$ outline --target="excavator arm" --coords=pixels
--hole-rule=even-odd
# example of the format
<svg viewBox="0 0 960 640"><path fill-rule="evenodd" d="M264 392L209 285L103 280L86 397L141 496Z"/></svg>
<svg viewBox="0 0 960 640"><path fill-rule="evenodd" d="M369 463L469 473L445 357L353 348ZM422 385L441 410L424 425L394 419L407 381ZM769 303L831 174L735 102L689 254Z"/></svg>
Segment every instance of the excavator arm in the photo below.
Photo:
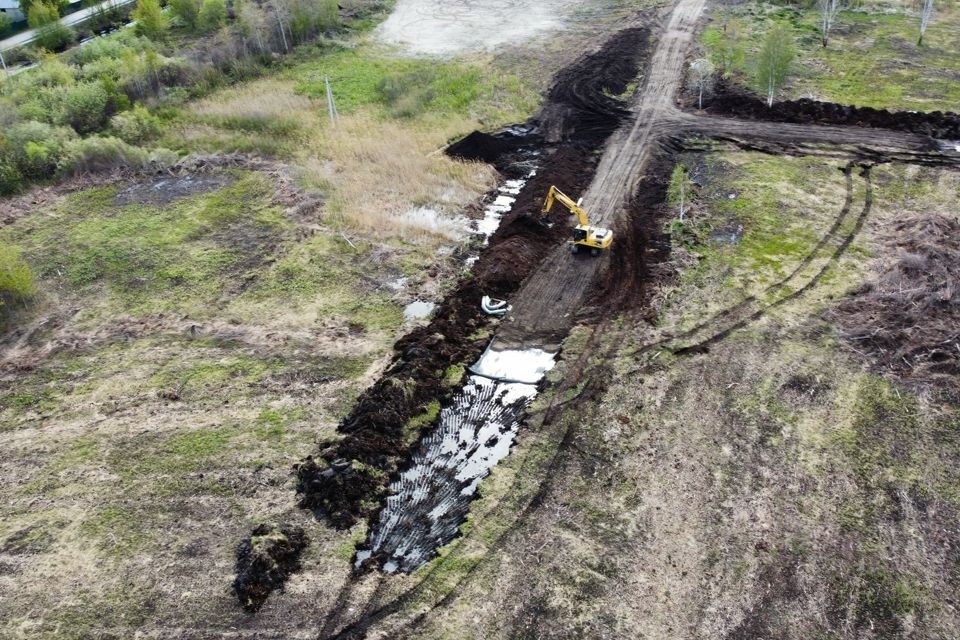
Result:
<svg viewBox="0 0 960 640"><path fill-rule="evenodd" d="M588 249L594 255L598 255L601 250L609 248L612 242L613 235L610 230L590 225L586 211L579 206L579 202L574 201L559 190L555 186L551 186L543 205L542 212L548 214L557 200L577 216L579 223L573 230L573 238L570 245L573 252L578 252L581 247Z"/></svg>
<svg viewBox="0 0 960 640"><path fill-rule="evenodd" d="M544 214L549 213L552 208L555 201L559 201L577 216L579 223L584 226L589 226L589 221L586 212L574 201L554 186L551 186L544 203L542 211Z"/></svg>

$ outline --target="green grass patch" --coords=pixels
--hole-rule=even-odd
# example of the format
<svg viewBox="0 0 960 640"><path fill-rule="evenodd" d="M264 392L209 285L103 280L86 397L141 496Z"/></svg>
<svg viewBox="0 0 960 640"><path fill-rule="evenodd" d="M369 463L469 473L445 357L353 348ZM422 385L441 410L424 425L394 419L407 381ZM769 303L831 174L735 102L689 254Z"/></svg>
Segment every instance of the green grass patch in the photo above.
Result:
<svg viewBox="0 0 960 640"><path fill-rule="evenodd" d="M939 7L925 36L923 46L918 46L919 20L917 16L903 13L873 13L868 9L840 12L827 49L820 44L819 14L815 9L803 10L762 3L750 3L718 11L714 17L716 24L734 17L744 29L741 44L745 53L735 66L735 73L751 88L761 94L766 92L755 83L754 67L763 37L773 20L785 21L792 25L797 36L798 55L786 88L786 96L792 98L813 96L829 102L901 110L933 111L940 110L956 111L960 102L960 58L955 54L960 48L960 14L952 7ZM703 40L708 49L716 53L718 26L705 31Z"/></svg>
<svg viewBox="0 0 960 640"><path fill-rule="evenodd" d="M337 48L314 60L295 67L289 74L298 81L297 92L315 99L326 99L325 79L329 77L339 113L346 114L367 106L381 107L386 115L398 118L428 116L432 119L444 120L454 116L468 116L477 118L493 126L522 119L534 111L539 103L536 93L516 75L499 71L476 63L443 61L432 58L401 57L390 51L370 45L361 45L355 48Z"/></svg>
<svg viewBox="0 0 960 640"><path fill-rule="evenodd" d="M104 290L112 303L129 312L198 311L239 284L246 272L270 257L283 240L289 224L271 201L272 187L265 175L244 172L235 183L215 192L186 198L162 207L114 204L114 189L96 189L71 197L44 216L22 221L9 232L24 249L24 255L43 280L52 281L79 292L90 293L97 288Z"/></svg>
<svg viewBox="0 0 960 640"><path fill-rule="evenodd" d="M29 301L36 293L36 285L33 273L29 266L20 259L19 251L15 247L0 241L0 328L3 327L9 315L13 310Z"/></svg>

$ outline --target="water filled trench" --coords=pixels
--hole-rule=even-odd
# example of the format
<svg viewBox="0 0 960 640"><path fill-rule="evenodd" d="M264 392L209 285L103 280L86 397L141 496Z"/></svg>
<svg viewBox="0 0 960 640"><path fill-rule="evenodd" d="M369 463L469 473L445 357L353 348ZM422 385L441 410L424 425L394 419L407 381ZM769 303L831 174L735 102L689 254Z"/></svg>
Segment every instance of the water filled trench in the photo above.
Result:
<svg viewBox="0 0 960 640"><path fill-rule="evenodd" d="M470 369L471 374L448 406L441 410L437 426L419 444L408 467L390 487L390 495L365 540L358 548L356 563L358 567L373 557L386 573L413 571L436 555L437 549L453 540L465 519L480 482L509 452L526 409L537 393L537 385L554 363L554 354L539 350L496 350L492 345ZM499 226L503 216L510 212L519 192L536 172L533 168L521 179L507 180L498 190L494 200L486 206L483 219L475 221L475 233L484 237L484 245ZM467 258L468 267L478 258Z"/></svg>
<svg viewBox="0 0 960 640"><path fill-rule="evenodd" d="M491 346L473 367L465 385L448 406L441 411L438 425L419 445L410 465L390 487L391 494L357 556L357 567L373 556L385 572L413 571L436 555L437 549L453 540L465 519L480 482L509 453L525 411L537 393L537 384L554 365L555 354L538 349L497 351Z"/></svg>

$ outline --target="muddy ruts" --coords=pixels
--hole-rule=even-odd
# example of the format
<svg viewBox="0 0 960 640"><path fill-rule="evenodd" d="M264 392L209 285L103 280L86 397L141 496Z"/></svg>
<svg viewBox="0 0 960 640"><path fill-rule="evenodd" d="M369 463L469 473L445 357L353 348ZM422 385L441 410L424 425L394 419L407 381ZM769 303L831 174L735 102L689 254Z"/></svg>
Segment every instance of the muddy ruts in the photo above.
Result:
<svg viewBox="0 0 960 640"><path fill-rule="evenodd" d="M735 117L739 119L807 124L822 124L845 125L887 129L927 135L933 138L947 140L960 140L960 114L936 111L928 113L910 112L896 112L868 107L849 106L806 99L778 102L769 108L765 101L746 89L731 83L721 82L716 87L714 93L705 103L705 109L711 114Z"/></svg>
<svg viewBox="0 0 960 640"><path fill-rule="evenodd" d="M548 94L546 103L536 120L548 143L563 140L582 142L599 138L603 141L630 113L626 103L615 97L624 93L637 76L641 60L647 50L648 29L637 27L623 30L607 41L599 51L584 56L558 74Z"/></svg>
<svg viewBox="0 0 960 640"><path fill-rule="evenodd" d="M647 31L632 28L624 35L615 36L600 52L583 57L559 74L549 99L562 103L553 114L564 114L559 145L540 147L538 174L529 181L472 269L473 276L461 282L438 308L430 324L415 330L397 342L395 359L380 380L365 392L337 430L345 436L296 466L301 507L310 509L340 528L352 526L360 518L376 515L402 462L409 459L417 437L405 428L412 417L422 414L431 401L447 406L454 390L443 384L443 373L450 365L474 363L487 342L478 336L491 321L479 308L482 295L504 298L512 294L552 248L567 237L563 225L548 226L539 216L540 204L550 184L564 185L571 194L581 193L593 179L598 152L620 121L622 107L607 109L612 99L603 92L619 93L633 80L646 49ZM512 152L494 162L503 172L515 158ZM549 118L550 103L532 125L557 122ZM578 108L578 100L588 95L588 88L595 93ZM628 65L613 59L624 55L631 61Z"/></svg>
<svg viewBox="0 0 960 640"><path fill-rule="evenodd" d="M367 543L358 550L357 559L365 566L376 564L388 571L413 571L436 555L436 550L456 538L480 482L500 460L508 454L525 408L537 391L534 385L497 382L473 375L450 405L442 411L439 426L421 441L411 464L390 487L392 493L371 530Z"/></svg>

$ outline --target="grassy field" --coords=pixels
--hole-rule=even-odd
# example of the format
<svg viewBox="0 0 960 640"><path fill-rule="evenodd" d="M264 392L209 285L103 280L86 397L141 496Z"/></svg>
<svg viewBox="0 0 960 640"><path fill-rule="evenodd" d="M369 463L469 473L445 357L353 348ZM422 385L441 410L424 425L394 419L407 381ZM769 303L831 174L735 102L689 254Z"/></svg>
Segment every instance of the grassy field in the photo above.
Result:
<svg viewBox="0 0 960 640"><path fill-rule="evenodd" d="M587 385L538 399L538 409L561 407L546 424L537 413L517 450L484 485L483 516L447 551L452 560L427 579L438 590L470 574L453 599L418 628L418 638L485 637L531 628L546 636L692 637L861 638L953 637L960 627L951 603L956 587L956 515L958 508L958 426L955 410L932 390L877 373L851 346L838 338L828 312L891 257L885 240L893 224L906 213L958 215L942 198L960 186L953 172L885 166L873 170L874 205L850 246L832 263L818 257L799 273L801 283L825 267L827 275L803 295L791 299L698 354L679 356L648 346L746 298L800 265L819 239L829 235L846 199L842 163L738 153L682 157L698 185L692 216L682 227L673 224L677 280L657 294L658 325L628 318L606 324L594 335L585 327L568 337L555 381L580 378L570 367L586 349L593 353L583 377L608 382L599 398L581 399ZM557 450L562 452L536 509L511 530L511 514L522 511ZM781 234L784 225L806 228L796 245L770 245L767 238ZM862 210L866 193L861 176L855 175L851 211L855 218ZM854 231L852 221L842 223L836 233L844 236ZM495 508L499 499L520 506Z"/></svg>
<svg viewBox="0 0 960 640"><path fill-rule="evenodd" d="M922 46L918 46L919 18L912 6L900 3L866 4L856 9L840 12L826 49L821 44L817 10L801 10L772 4L749 3L714 12L710 29L721 32L725 23L732 20L741 28L742 44L746 54L734 71L752 88L763 94L753 79L755 59L764 34L772 22L778 20L792 24L797 38L797 59L780 99L805 97L844 104L916 111L957 111L960 107L960 64L956 52L960 47L960 13L954 3L938 4Z"/></svg>

